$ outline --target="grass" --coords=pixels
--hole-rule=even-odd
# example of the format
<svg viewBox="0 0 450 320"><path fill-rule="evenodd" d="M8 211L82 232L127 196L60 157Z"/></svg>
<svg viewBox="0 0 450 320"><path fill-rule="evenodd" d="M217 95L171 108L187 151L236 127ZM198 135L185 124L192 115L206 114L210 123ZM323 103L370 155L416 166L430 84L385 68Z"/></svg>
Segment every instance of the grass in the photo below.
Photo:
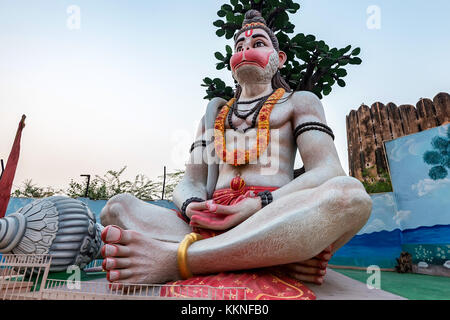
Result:
<svg viewBox="0 0 450 320"><path fill-rule="evenodd" d="M402 274L396 272L382 271L380 281L381 289L388 292L413 300L450 300L450 277L424 275L420 274L414 274L410 273ZM334 269L333 270L351 278L365 283L371 274L369 274L362 270Z"/></svg>

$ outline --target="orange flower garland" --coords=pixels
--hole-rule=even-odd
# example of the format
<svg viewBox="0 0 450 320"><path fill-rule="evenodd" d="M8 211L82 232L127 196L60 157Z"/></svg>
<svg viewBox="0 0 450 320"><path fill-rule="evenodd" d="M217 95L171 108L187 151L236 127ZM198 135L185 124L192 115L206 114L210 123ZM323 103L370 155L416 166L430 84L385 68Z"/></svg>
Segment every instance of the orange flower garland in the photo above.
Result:
<svg viewBox="0 0 450 320"><path fill-rule="evenodd" d="M215 150L217 154L224 162L237 166L250 163L258 159L261 154L265 151L268 145L270 137L270 126L269 122L271 113L274 106L286 91L282 88L279 88L269 97L262 107L258 116L257 138L256 145L249 150L236 149L232 152L230 152L226 149L225 130L225 121L231 107L235 101L234 97L223 106L215 121L214 132L214 136Z"/></svg>

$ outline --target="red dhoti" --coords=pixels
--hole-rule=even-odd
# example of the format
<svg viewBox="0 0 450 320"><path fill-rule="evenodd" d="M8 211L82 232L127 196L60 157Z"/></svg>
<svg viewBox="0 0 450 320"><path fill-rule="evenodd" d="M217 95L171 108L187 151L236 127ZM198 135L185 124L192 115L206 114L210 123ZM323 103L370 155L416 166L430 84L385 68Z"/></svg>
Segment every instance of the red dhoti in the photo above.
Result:
<svg viewBox="0 0 450 320"><path fill-rule="evenodd" d="M167 283L167 285L177 285L169 288L165 288L161 294L163 296L193 298L210 298L220 300L240 300L244 299L253 300L312 300L316 298L314 293L304 285L298 281L287 276L276 275L264 269L248 271L227 272L211 275L195 276L189 279ZM213 195L213 199L215 203L225 205L232 205L244 199L245 195L248 191L261 192L267 190L272 191L278 188L268 187L243 187L238 190L228 189L224 189L216 190ZM193 226L193 231L200 234L205 238L212 237L224 232L201 228ZM183 219L182 215L177 211L178 216ZM229 289L231 288L242 288L240 289ZM214 288L208 289L208 286ZM184 285L185 287L177 286Z"/></svg>

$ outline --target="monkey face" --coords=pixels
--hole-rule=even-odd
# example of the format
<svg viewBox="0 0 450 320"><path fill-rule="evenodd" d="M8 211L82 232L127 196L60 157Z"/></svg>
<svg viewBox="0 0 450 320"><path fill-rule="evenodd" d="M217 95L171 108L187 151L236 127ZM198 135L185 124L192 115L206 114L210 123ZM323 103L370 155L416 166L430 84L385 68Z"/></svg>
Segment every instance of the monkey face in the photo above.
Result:
<svg viewBox="0 0 450 320"><path fill-rule="evenodd" d="M286 54L281 51L277 52L274 48L272 43L266 31L257 28L248 30L241 35L235 42L235 54L231 57L230 61L233 77L237 80L239 84L248 83L269 83L279 68L281 68L286 60Z"/></svg>

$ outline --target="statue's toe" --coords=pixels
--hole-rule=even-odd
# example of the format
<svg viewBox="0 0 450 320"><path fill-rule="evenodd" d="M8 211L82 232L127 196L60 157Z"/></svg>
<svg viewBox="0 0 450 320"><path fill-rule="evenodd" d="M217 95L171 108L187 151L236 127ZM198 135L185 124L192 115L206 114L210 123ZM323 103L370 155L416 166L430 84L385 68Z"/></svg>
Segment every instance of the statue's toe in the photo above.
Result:
<svg viewBox="0 0 450 320"><path fill-rule="evenodd" d="M101 237L104 243L108 244L112 244L119 243L122 239L123 235L123 231L120 227L113 225L107 225L102 232Z"/></svg>
<svg viewBox="0 0 450 320"><path fill-rule="evenodd" d="M110 257L104 259L102 265L103 269L107 271L118 269L122 269L130 267L130 259L124 258L114 258Z"/></svg>
<svg viewBox="0 0 450 320"><path fill-rule="evenodd" d="M107 280L110 282L114 282L121 281L126 282L123 280L126 280L133 276L133 274L130 270L126 269L115 269L113 270L107 271Z"/></svg>
<svg viewBox="0 0 450 320"><path fill-rule="evenodd" d="M118 270L111 270L107 272L107 279L109 282L113 282L119 280L120 276L120 271Z"/></svg>
<svg viewBox="0 0 450 320"><path fill-rule="evenodd" d="M103 258L114 257L128 257L130 254L130 250L128 247L120 245L112 244L105 244L102 248L101 253L103 257Z"/></svg>

